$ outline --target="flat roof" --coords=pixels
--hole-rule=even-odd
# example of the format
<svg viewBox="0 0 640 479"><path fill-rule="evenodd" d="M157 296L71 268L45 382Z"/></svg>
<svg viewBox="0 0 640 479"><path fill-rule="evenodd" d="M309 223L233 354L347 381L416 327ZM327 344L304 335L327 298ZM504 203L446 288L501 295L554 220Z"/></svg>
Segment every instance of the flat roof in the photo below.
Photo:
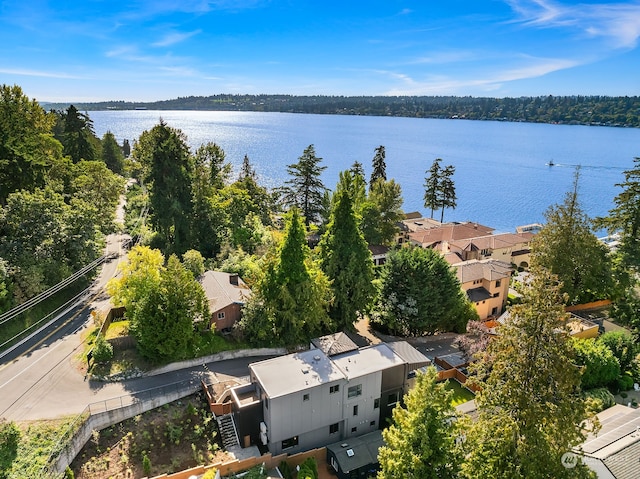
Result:
<svg viewBox="0 0 640 479"><path fill-rule="evenodd" d="M393 367L405 363L386 343L381 343L376 345L370 346L354 351L332 357L335 366L340 369L348 380Z"/></svg>
<svg viewBox="0 0 640 479"><path fill-rule="evenodd" d="M335 366L326 354L319 349L310 350L278 357L250 364L249 367L269 397L274 398L345 378L343 372Z"/></svg>

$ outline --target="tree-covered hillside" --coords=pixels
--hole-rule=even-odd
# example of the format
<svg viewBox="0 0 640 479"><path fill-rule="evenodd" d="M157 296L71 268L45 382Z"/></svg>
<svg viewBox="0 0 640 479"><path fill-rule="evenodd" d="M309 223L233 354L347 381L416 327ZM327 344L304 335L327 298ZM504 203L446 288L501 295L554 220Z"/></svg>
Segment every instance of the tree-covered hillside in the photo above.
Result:
<svg viewBox="0 0 640 479"><path fill-rule="evenodd" d="M436 97L416 96L361 96L357 97L331 96L253 95L219 94L210 96L192 96L153 102L135 102L113 101L93 103L74 103L79 110L135 109L142 108L157 110L191 110L248 111L361 115L430 118L446 118L554 123L636 127L640 127L640 97L574 96L555 96L508 98L486 98L443 96ZM44 109L67 108L68 104L43 104Z"/></svg>

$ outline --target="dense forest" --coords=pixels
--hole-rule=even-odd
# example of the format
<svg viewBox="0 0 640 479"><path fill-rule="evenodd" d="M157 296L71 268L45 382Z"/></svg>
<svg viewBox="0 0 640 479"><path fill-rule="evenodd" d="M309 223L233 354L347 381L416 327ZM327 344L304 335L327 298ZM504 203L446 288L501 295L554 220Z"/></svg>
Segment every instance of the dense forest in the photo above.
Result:
<svg viewBox="0 0 640 479"><path fill-rule="evenodd" d="M427 118L444 118L590 125L640 127L640 97L574 96L553 96L506 98L486 98L443 96L360 96L356 97L334 96L252 95L238 95L220 94L209 96L192 96L153 102L136 102L114 101L91 103L74 103L80 111L117 109L190 110L245 111L388 116ZM69 104L42 104L45 109L65 109Z"/></svg>

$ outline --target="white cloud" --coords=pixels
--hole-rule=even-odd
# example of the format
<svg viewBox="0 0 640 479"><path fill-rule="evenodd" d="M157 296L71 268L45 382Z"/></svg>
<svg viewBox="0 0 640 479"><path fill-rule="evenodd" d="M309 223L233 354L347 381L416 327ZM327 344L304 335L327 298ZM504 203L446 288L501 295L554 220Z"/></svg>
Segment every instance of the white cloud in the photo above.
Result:
<svg viewBox="0 0 640 479"><path fill-rule="evenodd" d="M545 0L504 0L519 15L516 21L528 26L534 26L546 28L571 28L591 38L601 38L608 41L611 48L636 48L640 35L640 1L636 0L628 3L572 4L566 4Z"/></svg>
<svg viewBox="0 0 640 479"><path fill-rule="evenodd" d="M524 57L528 64L518 68L505 69L488 76L477 76L466 79L453 78L443 75L431 75L427 79L418 81L408 75L396 72L378 71L377 73L384 74L393 78L400 80L401 84L384 93L388 95L443 95L458 94L470 88L474 88L484 91L494 91L500 89L504 83L540 77L553 72L577 66L582 62L566 59L544 59Z"/></svg>
<svg viewBox="0 0 640 479"><path fill-rule="evenodd" d="M1 68L0 73L10 75L14 75L36 77L52 78L67 79L86 79L86 77L82 77L68 74L64 73L45 71L38 70L20 69L15 69Z"/></svg>
<svg viewBox="0 0 640 479"><path fill-rule="evenodd" d="M167 34L160 40L151 44L156 47L164 47L176 44L184 41L202 32L203 31L199 29L194 31L188 32L172 32Z"/></svg>

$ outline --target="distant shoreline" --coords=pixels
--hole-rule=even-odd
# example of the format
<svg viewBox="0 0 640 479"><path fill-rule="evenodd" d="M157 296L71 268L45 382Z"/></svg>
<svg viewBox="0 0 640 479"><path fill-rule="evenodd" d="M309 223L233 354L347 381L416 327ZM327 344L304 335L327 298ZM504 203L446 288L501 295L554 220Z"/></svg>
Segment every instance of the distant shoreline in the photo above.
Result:
<svg viewBox="0 0 640 479"><path fill-rule="evenodd" d="M224 111L268 112L397 117L480 120L574 125L640 128L640 97L572 96L557 96L506 98L460 97L376 96L349 97L339 96L248 95L247 95L220 94L209 96L193 96L153 102L136 102L114 101L72 103L79 111L127 111L131 110ZM42 107L47 110L65 110L71 103L41 102Z"/></svg>

